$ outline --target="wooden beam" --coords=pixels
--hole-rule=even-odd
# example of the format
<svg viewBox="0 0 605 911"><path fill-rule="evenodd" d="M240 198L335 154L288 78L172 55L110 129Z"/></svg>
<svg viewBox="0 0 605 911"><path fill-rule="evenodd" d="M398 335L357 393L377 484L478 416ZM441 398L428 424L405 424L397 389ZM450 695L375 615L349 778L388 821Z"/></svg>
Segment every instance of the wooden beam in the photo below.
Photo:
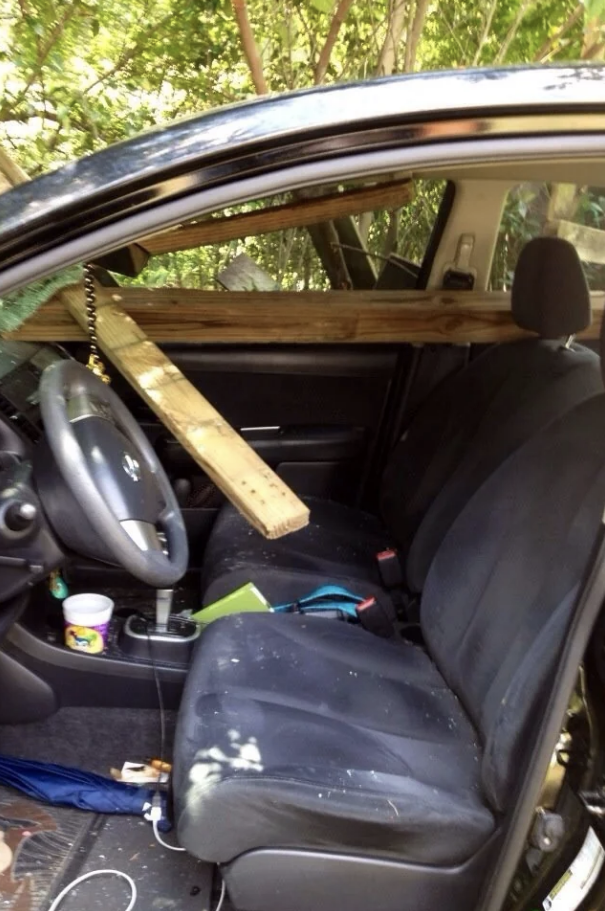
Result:
<svg viewBox="0 0 605 911"><path fill-rule="evenodd" d="M571 218L575 211L577 204L576 196L578 189L575 184L570 184L560 183L552 185L548 204L547 215L547 222L552 223L560 219Z"/></svg>
<svg viewBox="0 0 605 911"><path fill-rule="evenodd" d="M149 340L142 328L121 308L115 294L110 294L97 286L97 333L99 344L105 354L195 460L255 528L268 538L277 538L308 525L309 510L275 474L155 344ZM86 326L84 288L76 286L62 291L56 296L83 330Z"/></svg>
<svg viewBox="0 0 605 911"><path fill-rule="evenodd" d="M384 208L397 208L410 202L413 197L413 185L411 181L398 181L375 185L293 202L256 211L225 217L211 218L201 222L142 238L138 243L153 255L190 249L206 245L222 243L232 240L282 230L319 224L331 219L353 215Z"/></svg>
<svg viewBox="0 0 605 911"><path fill-rule="evenodd" d="M532 336L516 326L511 317L509 294L502 292L333 291L327 292L210 292L186 289L161 289L122 288L99 290L100 300L117 304L134 317L149 338L161 343L241 343L250 344L272 342L295 343L487 343L505 341ZM10 337L32 341L73 341L85 339L85 334L73 321L60 301L54 298ZM592 294L593 324L581 337L598 338L605 293Z"/></svg>
<svg viewBox="0 0 605 911"><path fill-rule="evenodd" d="M4 149L0 148L0 173L4 179L3 183L13 187L28 181L29 177L21 167L8 156Z"/></svg>
<svg viewBox="0 0 605 911"><path fill-rule="evenodd" d="M561 220L557 223L557 236L570 241L576 249L581 260L598 264L605 264L605 231L577 224L571 221Z"/></svg>

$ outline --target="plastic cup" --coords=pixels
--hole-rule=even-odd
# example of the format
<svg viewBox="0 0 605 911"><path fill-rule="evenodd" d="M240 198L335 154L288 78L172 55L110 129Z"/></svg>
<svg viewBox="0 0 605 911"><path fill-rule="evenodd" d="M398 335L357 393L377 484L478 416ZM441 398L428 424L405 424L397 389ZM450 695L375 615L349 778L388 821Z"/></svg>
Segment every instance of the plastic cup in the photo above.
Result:
<svg viewBox="0 0 605 911"><path fill-rule="evenodd" d="M66 646L74 650L89 654L101 654L106 646L109 626L114 606L114 602L106 596L94 593L85 593L67 597L63 602L64 630Z"/></svg>

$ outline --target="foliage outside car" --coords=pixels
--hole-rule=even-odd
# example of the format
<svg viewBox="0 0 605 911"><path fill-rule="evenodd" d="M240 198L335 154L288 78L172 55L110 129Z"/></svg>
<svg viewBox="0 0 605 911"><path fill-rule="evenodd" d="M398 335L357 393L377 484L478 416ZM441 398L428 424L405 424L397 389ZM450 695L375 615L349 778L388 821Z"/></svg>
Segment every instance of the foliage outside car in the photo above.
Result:
<svg viewBox="0 0 605 911"><path fill-rule="evenodd" d="M605 42L605 0L394 0L0 0L0 142L32 176L144 130L175 118L263 93L424 69L602 59ZM216 274L238 253L246 252L285 288L326 288L326 277L306 230L299 229L154 258L140 278L147 285L214 287ZM378 266L392 251L418 263L427 243L444 187L433 180L418 183L414 202L397 212L383 212L358 219L360 235ZM493 275L495 286L507 287L519 245L542 229L546 191L525 186L511 193L504 214ZM605 227L605 192L580 187L574 202L575 216L593 227ZM602 267L593 267L596 281Z"/></svg>

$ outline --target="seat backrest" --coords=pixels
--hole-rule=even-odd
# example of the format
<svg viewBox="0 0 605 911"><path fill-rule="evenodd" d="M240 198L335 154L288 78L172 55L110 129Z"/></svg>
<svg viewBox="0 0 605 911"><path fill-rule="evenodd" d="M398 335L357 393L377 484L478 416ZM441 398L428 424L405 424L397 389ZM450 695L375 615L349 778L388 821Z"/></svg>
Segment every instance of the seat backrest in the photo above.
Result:
<svg viewBox="0 0 605 911"><path fill-rule="evenodd" d="M590 299L583 270L573 246L557 238L537 238L525 247L519 259L511 296L513 316L519 325L538 333L541 337L491 347L436 390L415 417L400 444L395 448L383 477L380 511L402 553L407 554L406 577L410 590L421 591L432 560L449 527L474 492L506 458L536 432L580 402L602 391L598 356L580 345L565 348L560 339L584 328L590 323Z"/></svg>
<svg viewBox="0 0 605 911"><path fill-rule="evenodd" d="M544 694L568 626L575 597L594 542L605 503L605 396L601 395L584 402L540 432L515 453L479 489L449 529L430 568L421 604L421 621L428 648L439 669L475 725L483 742L482 779L485 795L495 810L505 808L529 733L539 716Z"/></svg>

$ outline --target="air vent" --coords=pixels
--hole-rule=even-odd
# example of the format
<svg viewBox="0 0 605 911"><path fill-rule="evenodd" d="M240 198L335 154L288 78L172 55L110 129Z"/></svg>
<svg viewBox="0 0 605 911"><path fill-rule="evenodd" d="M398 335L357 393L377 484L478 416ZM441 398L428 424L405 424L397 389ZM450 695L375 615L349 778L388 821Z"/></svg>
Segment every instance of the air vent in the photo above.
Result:
<svg viewBox="0 0 605 911"><path fill-rule="evenodd" d="M40 439L41 433L40 429L32 423L8 400L0 392L0 415L8 418L12 426L17 428L21 433L24 436L33 443L37 443Z"/></svg>

